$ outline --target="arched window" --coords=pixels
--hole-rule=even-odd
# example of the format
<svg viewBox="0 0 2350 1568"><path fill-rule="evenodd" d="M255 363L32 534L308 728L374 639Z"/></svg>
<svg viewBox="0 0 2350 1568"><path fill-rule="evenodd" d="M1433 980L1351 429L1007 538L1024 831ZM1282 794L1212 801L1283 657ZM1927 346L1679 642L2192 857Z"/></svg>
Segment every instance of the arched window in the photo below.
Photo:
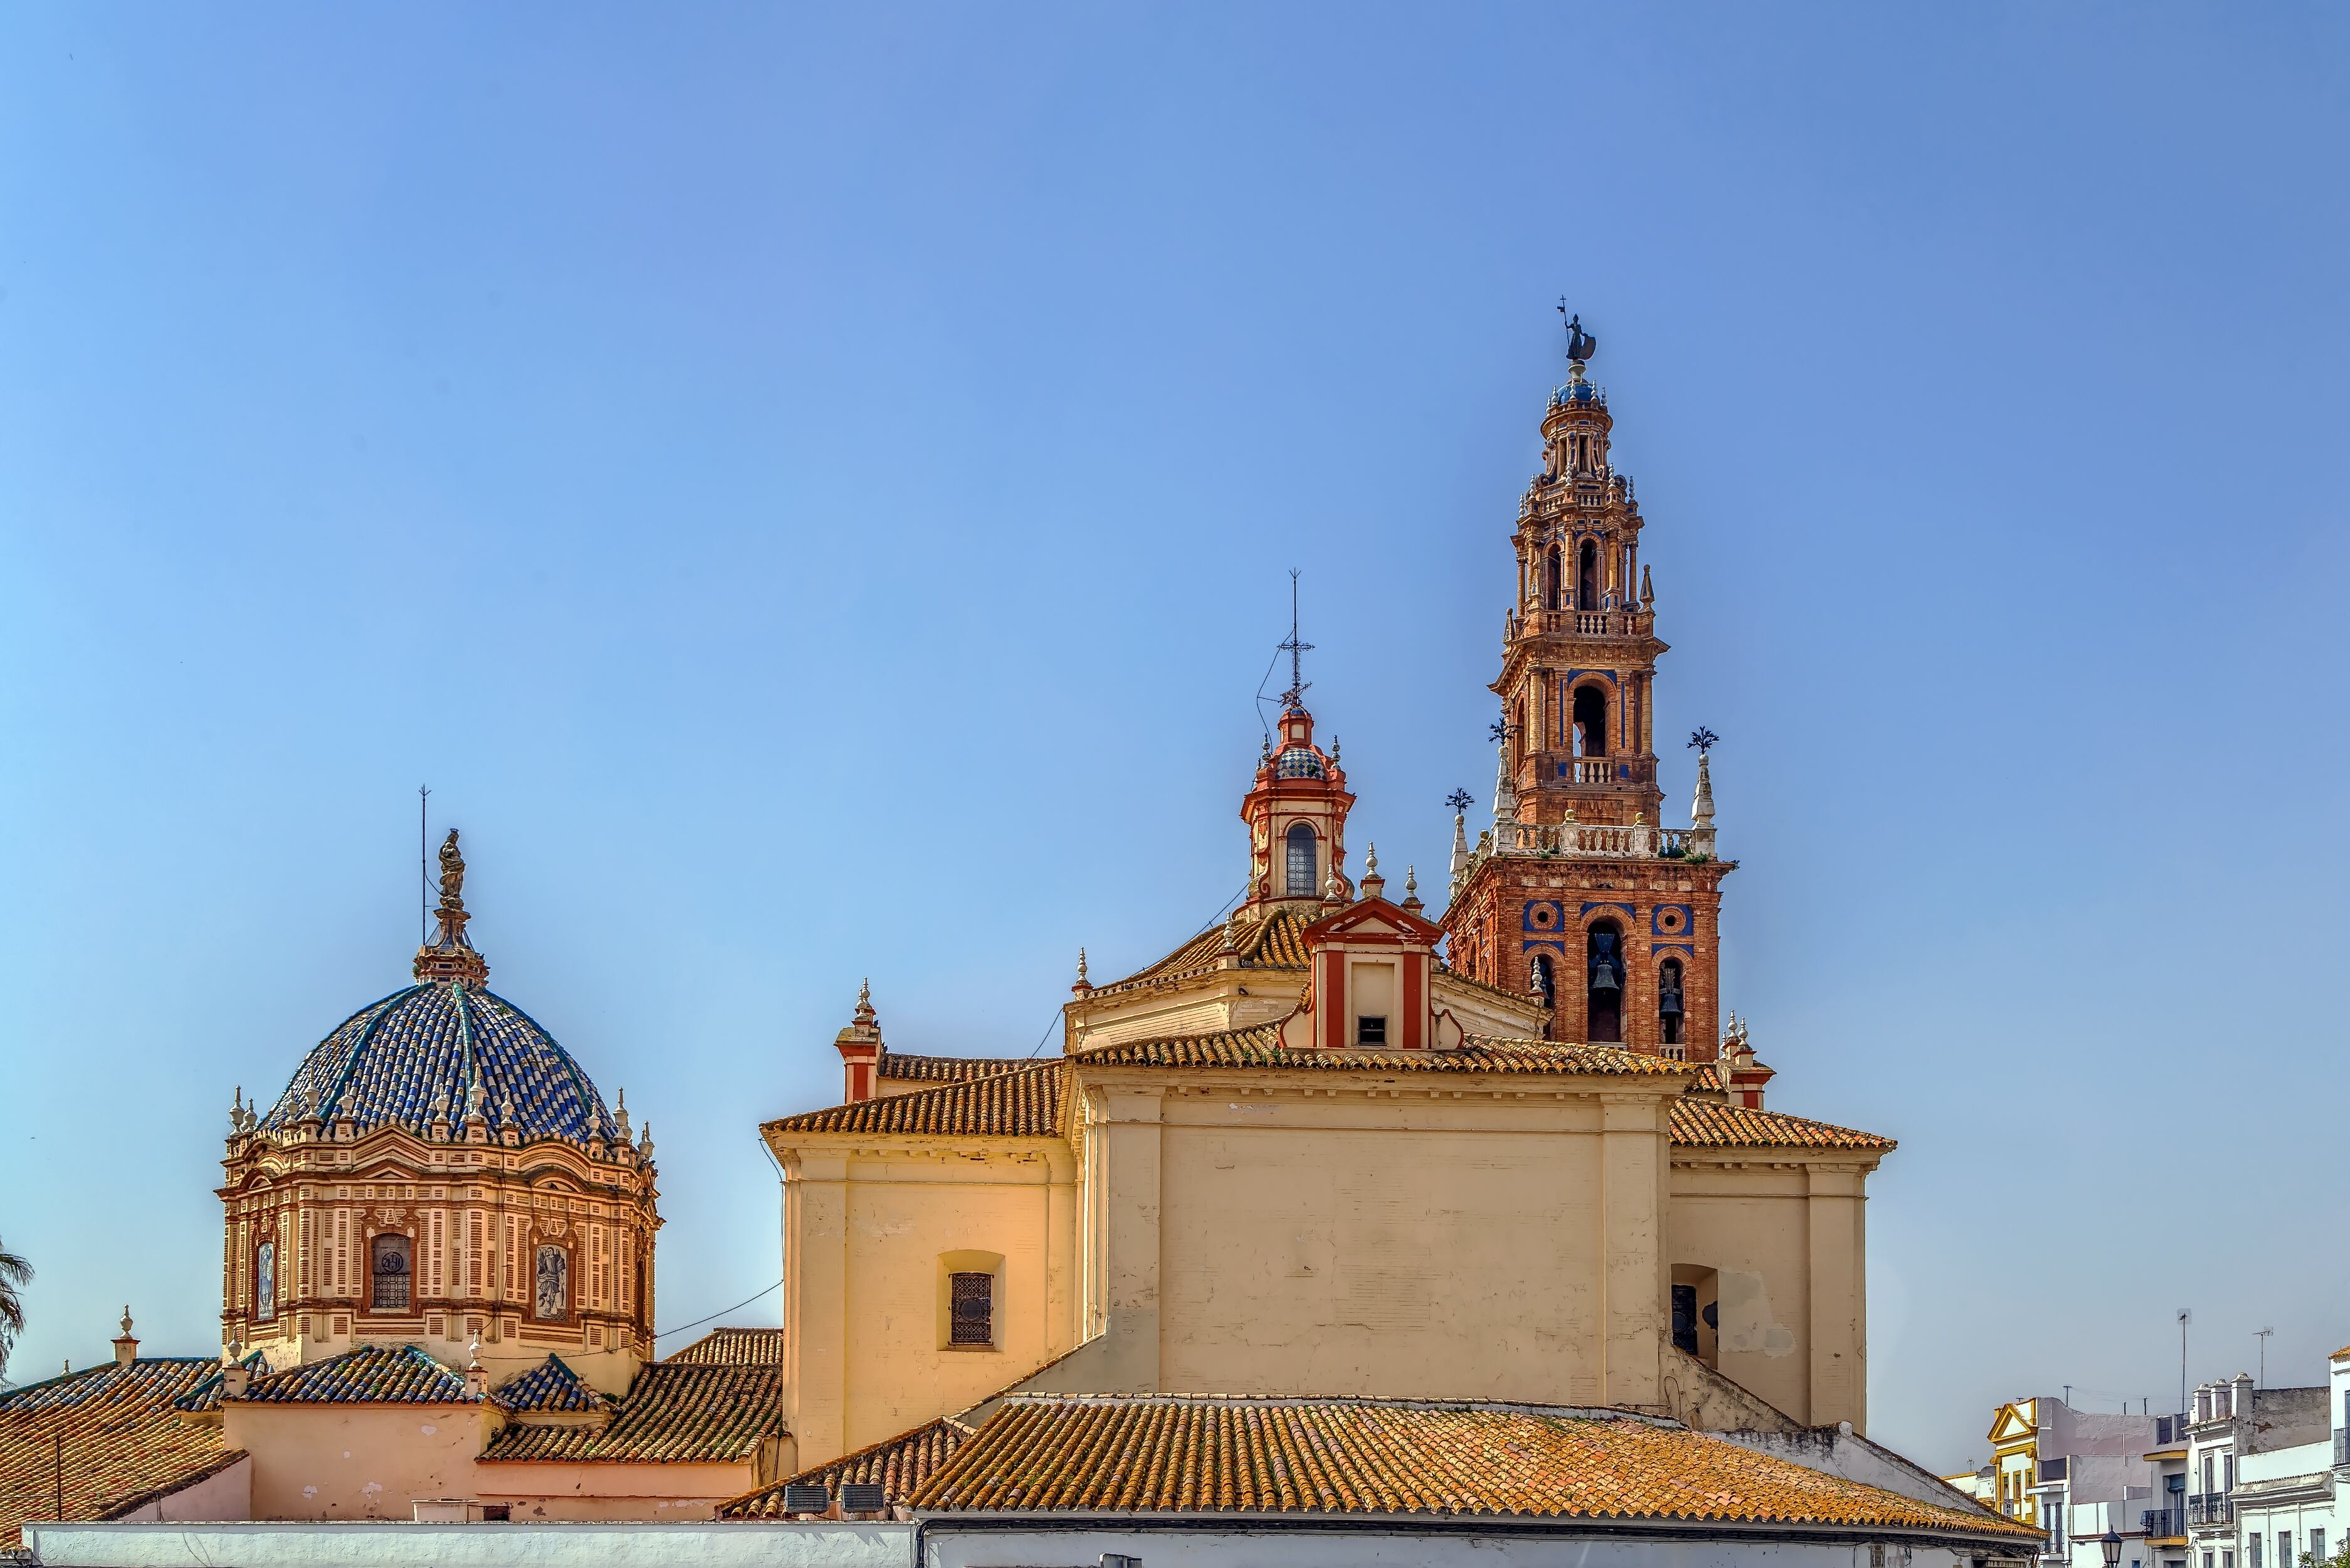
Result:
<svg viewBox="0 0 2350 1568"><path fill-rule="evenodd" d="M1622 1040L1622 1006L1624 977L1620 928L1613 921L1600 921L1592 927L1587 937L1587 1003L1586 1042L1596 1044L1620 1044Z"/></svg>
<svg viewBox="0 0 2350 1568"><path fill-rule="evenodd" d="M1660 966L1659 977L1659 1039L1667 1047L1684 1044L1684 1009L1682 992L1682 965L1678 959L1669 959Z"/></svg>
<svg viewBox="0 0 2350 1568"><path fill-rule="evenodd" d="M1580 546L1578 573L1577 603L1580 607L1592 610L1600 607L1601 597L1600 560L1597 543L1586 538Z"/></svg>
<svg viewBox="0 0 2350 1568"><path fill-rule="evenodd" d="M1562 578L1562 562L1560 551L1556 545L1552 545L1545 554L1544 573L1543 603L1544 609L1555 610L1561 607Z"/></svg>
<svg viewBox="0 0 2350 1568"><path fill-rule="evenodd" d="M402 1234L381 1234L372 1239L370 1310L401 1312L409 1310L411 1301L411 1264L410 1239Z"/></svg>
<svg viewBox="0 0 2350 1568"><path fill-rule="evenodd" d="M1556 996L1555 971L1550 956L1537 953L1530 962L1530 988L1544 1007L1555 1007Z"/></svg>
<svg viewBox="0 0 2350 1568"><path fill-rule="evenodd" d="M567 1251L560 1246L542 1244L536 1253L536 1284L534 1315L540 1321L561 1321L569 1315L569 1260Z"/></svg>
<svg viewBox="0 0 2350 1568"><path fill-rule="evenodd" d="M1596 685L1584 685L1574 692L1572 713L1575 755L1586 757L1603 756L1607 753L1607 699L1603 691Z"/></svg>
<svg viewBox="0 0 2350 1568"><path fill-rule="evenodd" d="M1320 891L1317 872L1317 836L1310 824L1301 821L1293 825L1284 836L1285 851L1285 893L1287 897L1314 897Z"/></svg>
<svg viewBox="0 0 2350 1568"><path fill-rule="evenodd" d="M254 1269L255 1316L258 1321L272 1321L275 1315L276 1251L274 1241L263 1241L255 1250Z"/></svg>

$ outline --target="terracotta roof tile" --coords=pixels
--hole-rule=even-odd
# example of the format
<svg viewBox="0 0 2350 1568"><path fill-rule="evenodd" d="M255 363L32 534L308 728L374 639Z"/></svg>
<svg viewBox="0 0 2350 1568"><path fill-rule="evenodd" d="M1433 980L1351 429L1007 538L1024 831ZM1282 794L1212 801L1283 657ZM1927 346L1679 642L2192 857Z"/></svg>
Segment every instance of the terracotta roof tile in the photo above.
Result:
<svg viewBox="0 0 2350 1568"><path fill-rule="evenodd" d="M720 1327L662 1359L664 1365L752 1366L775 1366L781 1362L785 1332L782 1328L756 1327Z"/></svg>
<svg viewBox="0 0 2350 1568"><path fill-rule="evenodd" d="M252 1380L243 1401L251 1403L411 1404L454 1405L482 1402L467 1393L463 1376L412 1345L367 1345L316 1363L299 1365Z"/></svg>
<svg viewBox="0 0 2350 1568"><path fill-rule="evenodd" d="M768 1122L763 1131L984 1137L1045 1137L1057 1135L1064 1076L1060 1059L1024 1064L1012 1072L942 1085L934 1088L861 1101Z"/></svg>
<svg viewBox="0 0 2350 1568"><path fill-rule="evenodd" d="M1838 1148L1883 1152L1897 1147L1895 1141L1874 1134L1783 1114L1714 1102L1684 1098L1674 1105L1672 1112L1672 1142L1680 1147L1745 1147Z"/></svg>
<svg viewBox="0 0 2350 1568"><path fill-rule="evenodd" d="M1030 1059L967 1057L905 1054L884 1050L879 1057L879 1076L889 1079L937 1083L959 1082L976 1077L992 1076L1032 1064Z"/></svg>
<svg viewBox="0 0 2350 1568"><path fill-rule="evenodd" d="M645 1366L604 1427L512 1424L493 1439L477 1462L558 1462L709 1463L740 1462L754 1457L760 1440L779 1431L781 1379L772 1366L681 1365L673 1361Z"/></svg>
<svg viewBox="0 0 2350 1568"><path fill-rule="evenodd" d="M904 1502L955 1452L972 1429L942 1417L743 1495L719 1506L715 1517L727 1520L781 1519L786 1486L820 1484L836 1492L843 1484L880 1484L889 1505Z"/></svg>
<svg viewBox="0 0 2350 1568"><path fill-rule="evenodd" d="M611 1404L600 1392L583 1383L560 1357L551 1353L541 1365L508 1381L495 1391L497 1401L515 1412L558 1412L592 1413L608 1411Z"/></svg>
<svg viewBox="0 0 2350 1568"><path fill-rule="evenodd" d="M0 1551L17 1548L24 1521L53 1519L57 1513L57 1438L63 1438L63 1512L69 1521L109 1518L162 1492L197 1480L244 1457L225 1447L217 1426L186 1422L178 1404L219 1368L212 1357L139 1358L127 1366L113 1363L0 1393Z"/></svg>
<svg viewBox="0 0 2350 1568"><path fill-rule="evenodd" d="M1632 1076L1684 1076L1690 1071L1687 1064L1615 1047L1558 1044L1534 1041L1471 1036L1460 1050L1375 1052L1310 1050L1291 1052L1282 1044L1279 1025L1270 1023L1232 1032L1179 1039L1124 1042L1085 1049L1069 1059L1079 1064L1183 1067L1271 1067L1355 1071L1404 1071Z"/></svg>
<svg viewBox="0 0 2350 1568"><path fill-rule="evenodd" d="M1301 971L1307 967L1308 958L1302 933L1316 916L1296 908L1283 907L1244 929L1238 953L1243 968ZM1116 992L1160 980L1176 978L1210 969L1221 960L1227 928L1220 922L1193 936L1162 959L1128 976L1095 988L1095 994Z"/></svg>
<svg viewBox="0 0 2350 1568"><path fill-rule="evenodd" d="M1977 1538L2035 1533L1957 1508L1934 1506L1798 1466L1675 1425L1623 1415L1461 1402L1014 1396L911 1499L916 1511L1250 1511L1665 1519L1960 1531Z"/></svg>

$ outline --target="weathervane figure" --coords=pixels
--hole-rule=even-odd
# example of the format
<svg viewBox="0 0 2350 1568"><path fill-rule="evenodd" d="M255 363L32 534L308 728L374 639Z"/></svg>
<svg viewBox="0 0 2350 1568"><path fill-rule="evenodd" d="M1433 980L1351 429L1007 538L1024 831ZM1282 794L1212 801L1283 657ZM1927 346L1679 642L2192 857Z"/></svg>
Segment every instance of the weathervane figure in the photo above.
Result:
<svg viewBox="0 0 2350 1568"><path fill-rule="evenodd" d="M1577 314L1569 317L1565 325L1568 338L1567 357L1571 364L1578 370L1592 358L1596 352L1596 338L1581 328L1579 317ZM1570 316L1565 299L1562 296L1556 307L1562 317Z"/></svg>
<svg viewBox="0 0 2350 1568"><path fill-rule="evenodd" d="M1708 728L1701 727L1690 733L1688 745L1700 750L1702 755L1710 753L1711 745L1718 742L1720 737Z"/></svg>
<svg viewBox="0 0 2350 1568"><path fill-rule="evenodd" d="M1474 803L1474 797L1464 789L1457 788L1445 799L1444 804L1453 809L1457 815L1465 813Z"/></svg>

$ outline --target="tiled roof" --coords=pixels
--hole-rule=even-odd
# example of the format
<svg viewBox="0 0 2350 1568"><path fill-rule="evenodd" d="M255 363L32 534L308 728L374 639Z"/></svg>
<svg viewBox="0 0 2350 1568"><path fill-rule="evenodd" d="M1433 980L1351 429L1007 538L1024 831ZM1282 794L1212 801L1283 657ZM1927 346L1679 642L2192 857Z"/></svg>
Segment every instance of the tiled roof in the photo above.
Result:
<svg viewBox="0 0 2350 1568"><path fill-rule="evenodd" d="M972 1430L949 1418L940 1418L720 1504L715 1516L728 1520L781 1519L786 1486L821 1484L835 1492L843 1484L880 1484L890 1506L905 1501L952 1455Z"/></svg>
<svg viewBox="0 0 2350 1568"><path fill-rule="evenodd" d="M1315 916L1285 905L1244 929L1238 953L1243 968L1303 971L1309 960L1301 933ZM1222 953L1226 927L1220 922L1189 939L1175 950L1135 973L1095 988L1096 994L1200 971L1215 964Z"/></svg>
<svg viewBox="0 0 2350 1568"><path fill-rule="evenodd" d="M1884 1152L1896 1147L1896 1141L1862 1131L1778 1113L1710 1101L1684 1098L1672 1107L1672 1143L1682 1147L1792 1147L1836 1148Z"/></svg>
<svg viewBox="0 0 2350 1568"><path fill-rule="evenodd" d="M761 1439L781 1431L781 1378L772 1366L677 1364L667 1362L645 1366L606 1426L514 1425L505 1428L481 1454L479 1462L729 1463L752 1459Z"/></svg>
<svg viewBox="0 0 2350 1568"><path fill-rule="evenodd" d="M1007 1072L1030 1064L1025 1058L994 1058L914 1055L890 1052L885 1049L879 1059L879 1076L888 1079L937 1083L958 1082Z"/></svg>
<svg viewBox="0 0 2350 1568"><path fill-rule="evenodd" d="M1063 1075L1061 1060L1048 1058L993 1076L971 1079L911 1093L875 1098L783 1118L764 1125L766 1131L1031 1137L1053 1137L1058 1130Z"/></svg>
<svg viewBox="0 0 2350 1568"><path fill-rule="evenodd" d="M610 1112L577 1063L536 1023L508 1002L484 990L443 982L410 986L354 1013L311 1051L260 1127L265 1131L291 1127L313 1105L323 1118L348 1116L363 1127L393 1123L421 1131L432 1122L435 1099L445 1095L452 1121L464 1116L467 1088L477 1077L484 1086L483 1111L495 1127L509 1097L524 1137L586 1137L591 1109L607 1133L615 1126Z"/></svg>
<svg viewBox="0 0 2350 1568"><path fill-rule="evenodd" d="M63 1438L63 1511L68 1520L105 1519L136 1506L156 1493L192 1482L242 1459L242 1451L226 1449L218 1427L183 1421L177 1404L219 1368L212 1357L140 1358L128 1366L113 1363L0 1393L0 1551L18 1547L22 1522L57 1516L58 1438Z"/></svg>
<svg viewBox="0 0 2350 1568"><path fill-rule="evenodd" d="M910 1500L916 1511L1233 1511L1574 1517L1964 1531L1977 1537L2033 1533L1954 1507L1937 1507L1811 1469L1668 1423L1609 1414L1460 1402L1014 1395Z"/></svg>
<svg viewBox="0 0 2350 1568"><path fill-rule="evenodd" d="M1713 1063L1690 1064L1694 1075L1690 1087L1691 1092L1726 1093L1726 1086L1718 1065Z"/></svg>
<svg viewBox="0 0 2350 1568"><path fill-rule="evenodd" d="M583 1383L560 1357L551 1353L541 1365L510 1380L494 1391L499 1403L515 1412L601 1412L609 1409L611 1404L601 1393Z"/></svg>
<svg viewBox="0 0 2350 1568"><path fill-rule="evenodd" d="M664 1365L743 1366L776 1366L781 1362L785 1331L780 1328L756 1327L720 1327L662 1359Z"/></svg>
<svg viewBox="0 0 2350 1568"><path fill-rule="evenodd" d="M1459 1050L1375 1052L1285 1049L1278 1024L1268 1023L1240 1030L1190 1038L1126 1042L1087 1048L1069 1059L1084 1064L1184 1067L1271 1067L1357 1071L1406 1071L1632 1076L1684 1076L1690 1070L1687 1064L1618 1048L1472 1036Z"/></svg>
<svg viewBox="0 0 2350 1568"><path fill-rule="evenodd" d="M2328 1357L2329 1361L2340 1360L2350 1356L2350 1345L2345 1346L2334 1352Z"/></svg>
<svg viewBox="0 0 2350 1568"><path fill-rule="evenodd" d="M413 1345L366 1345L321 1361L295 1366L252 1380L244 1399L248 1403L385 1404L452 1405L481 1402L466 1391L463 1377Z"/></svg>
<svg viewBox="0 0 2350 1568"><path fill-rule="evenodd" d="M225 1386L220 1364L214 1361L209 1373L176 1399L174 1407L183 1411L206 1412L217 1409L224 1392ZM263 1352L256 1350L247 1354L241 1364L255 1376L267 1373L266 1356Z"/></svg>

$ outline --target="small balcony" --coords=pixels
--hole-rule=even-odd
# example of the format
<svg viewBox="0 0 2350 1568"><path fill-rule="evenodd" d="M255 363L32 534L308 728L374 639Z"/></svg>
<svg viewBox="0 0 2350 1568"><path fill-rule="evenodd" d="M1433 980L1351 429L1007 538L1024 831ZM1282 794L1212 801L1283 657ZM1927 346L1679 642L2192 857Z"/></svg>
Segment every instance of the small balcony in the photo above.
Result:
<svg viewBox="0 0 2350 1568"><path fill-rule="evenodd" d="M2175 1509L2144 1511L2141 1515L2141 1527L2147 1537L2155 1540L2185 1538L2186 1530L2183 1511Z"/></svg>
<svg viewBox="0 0 2350 1568"><path fill-rule="evenodd" d="M2232 1497L2226 1493L2194 1494L2189 1498L2188 1521L2190 1527L2226 1526L2233 1524Z"/></svg>

